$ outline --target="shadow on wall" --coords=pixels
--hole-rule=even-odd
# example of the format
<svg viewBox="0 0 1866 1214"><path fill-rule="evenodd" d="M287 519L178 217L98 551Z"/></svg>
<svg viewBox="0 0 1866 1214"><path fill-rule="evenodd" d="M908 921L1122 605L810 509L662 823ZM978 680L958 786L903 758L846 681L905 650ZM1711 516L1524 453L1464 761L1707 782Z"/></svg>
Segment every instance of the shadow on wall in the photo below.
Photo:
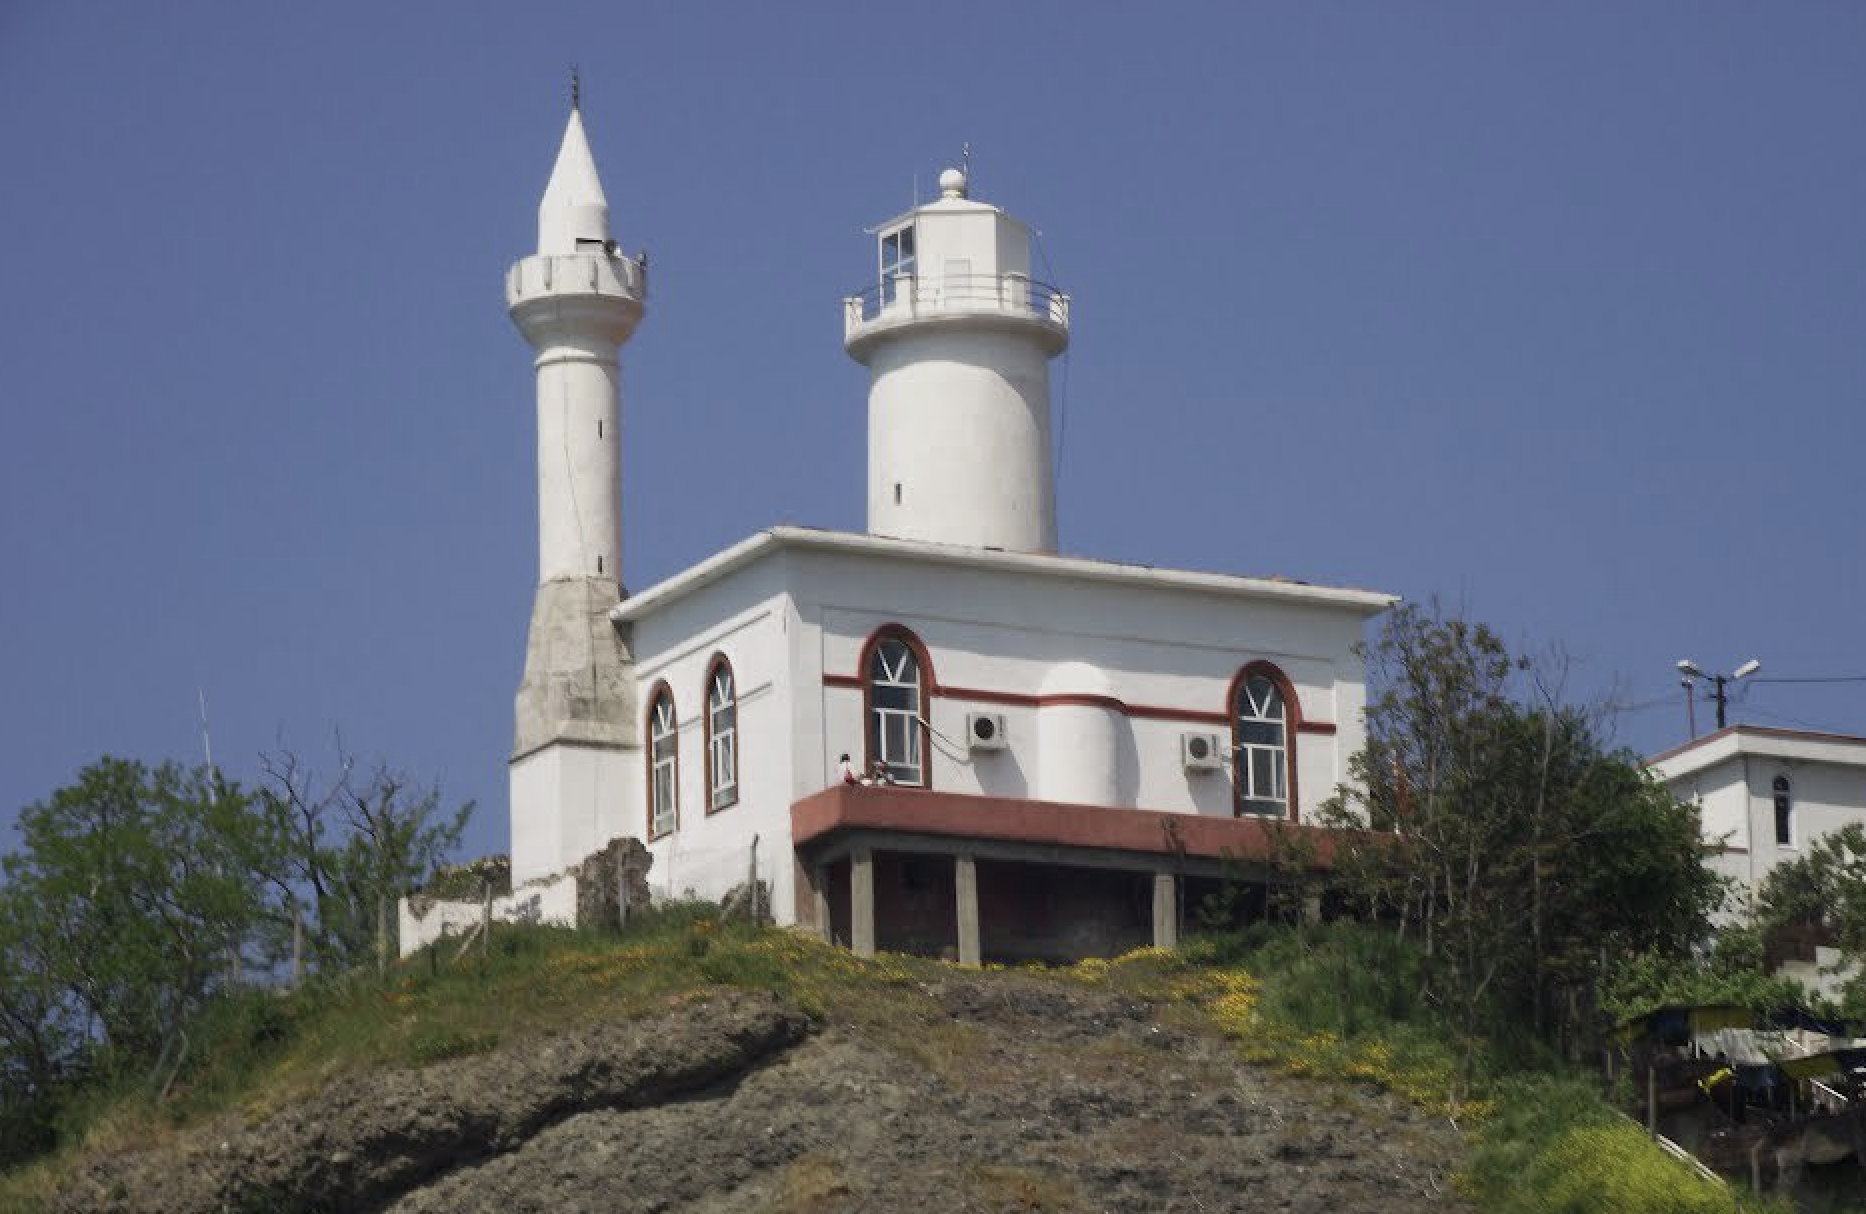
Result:
<svg viewBox="0 0 1866 1214"><path fill-rule="evenodd" d="M1014 750L1008 748L1001 750L972 752L971 761L981 792L986 795L1022 799L1031 796L1029 779Z"/></svg>
<svg viewBox="0 0 1866 1214"><path fill-rule="evenodd" d="M1140 757L1138 743L1130 720L1124 716L1118 721L1114 739L1116 779L1119 805L1143 808L1138 805L1140 782Z"/></svg>

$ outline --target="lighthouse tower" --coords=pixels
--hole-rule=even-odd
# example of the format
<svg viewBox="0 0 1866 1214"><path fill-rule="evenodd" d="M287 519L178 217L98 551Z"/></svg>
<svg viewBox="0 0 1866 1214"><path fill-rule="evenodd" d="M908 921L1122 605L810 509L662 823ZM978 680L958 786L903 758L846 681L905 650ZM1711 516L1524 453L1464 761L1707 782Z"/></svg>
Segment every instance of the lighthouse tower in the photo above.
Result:
<svg viewBox="0 0 1866 1214"><path fill-rule="evenodd" d="M1030 277L1030 229L1000 209L968 199L966 174L949 168L940 177L941 197L877 229L877 285L845 301L845 349L869 370L868 530L871 534L1014 551L1054 553L1057 543L1049 397L1049 361L1068 345L1069 298Z"/></svg>
<svg viewBox="0 0 1866 1214"><path fill-rule="evenodd" d="M539 577L529 631L523 680L516 698L516 739L510 766L513 878L518 881L557 872L625 831L621 816L630 769L621 752L637 743L631 658L607 615L621 599L619 350L644 314L645 265L622 254L610 234L607 204L575 101L540 208L537 253L512 265L505 281L509 315L536 355L539 516Z"/></svg>

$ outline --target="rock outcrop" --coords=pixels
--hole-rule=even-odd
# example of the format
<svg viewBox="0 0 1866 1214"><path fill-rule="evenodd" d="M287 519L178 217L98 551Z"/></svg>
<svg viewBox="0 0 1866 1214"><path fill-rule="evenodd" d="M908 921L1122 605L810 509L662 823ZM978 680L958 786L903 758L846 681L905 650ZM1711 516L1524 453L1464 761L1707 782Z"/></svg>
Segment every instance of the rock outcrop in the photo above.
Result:
<svg viewBox="0 0 1866 1214"><path fill-rule="evenodd" d="M734 1077L801 1040L810 1028L805 1017L769 994L736 992L689 1002L651 1018L514 1043L488 1054L414 1070L389 1070L335 1084L313 1098L251 1124L230 1118L204 1128L178 1148L89 1160L54 1207L63 1214L218 1214L249 1211L273 1214L366 1214L453 1171L513 1150L561 1121L591 1111L661 1104Z"/></svg>

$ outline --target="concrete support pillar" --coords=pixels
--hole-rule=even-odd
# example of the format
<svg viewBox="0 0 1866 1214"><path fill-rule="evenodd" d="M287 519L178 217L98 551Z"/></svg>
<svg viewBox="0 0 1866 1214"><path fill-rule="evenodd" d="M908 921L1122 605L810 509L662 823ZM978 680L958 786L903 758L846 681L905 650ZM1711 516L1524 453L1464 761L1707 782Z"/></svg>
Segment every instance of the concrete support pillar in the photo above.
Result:
<svg viewBox="0 0 1866 1214"><path fill-rule="evenodd" d="M959 855L954 861L958 961L961 965L976 967L981 963L981 941L977 891L976 864L974 858L968 855Z"/></svg>
<svg viewBox="0 0 1866 1214"><path fill-rule="evenodd" d="M826 943L833 942L832 920L828 897L828 874L825 866L818 865L810 868L810 883L814 925L819 936Z"/></svg>
<svg viewBox="0 0 1866 1214"><path fill-rule="evenodd" d="M850 861L850 916L851 950L857 957L872 958L876 951L874 877L872 851L866 847L853 850Z"/></svg>
<svg viewBox="0 0 1866 1214"><path fill-rule="evenodd" d="M1154 875L1153 902L1153 942L1155 947L1170 949L1176 948L1178 931L1177 880L1174 874L1162 872Z"/></svg>

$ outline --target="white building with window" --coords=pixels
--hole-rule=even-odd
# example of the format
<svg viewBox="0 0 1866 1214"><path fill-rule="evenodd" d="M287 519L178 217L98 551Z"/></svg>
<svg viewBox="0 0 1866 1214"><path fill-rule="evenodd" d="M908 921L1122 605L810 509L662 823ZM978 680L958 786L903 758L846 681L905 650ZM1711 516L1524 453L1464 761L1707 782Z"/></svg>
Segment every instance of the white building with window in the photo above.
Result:
<svg viewBox="0 0 1866 1214"><path fill-rule="evenodd" d="M1705 838L1721 848L1710 863L1714 870L1734 881L1740 894L1752 894L1774 867L1801 856L1816 840L1854 824L1866 825L1866 738L1820 732L1734 724L1647 759L1649 769L1679 798L1698 805ZM1815 933L1785 934L1780 969L1814 990L1837 994L1839 953Z"/></svg>
<svg viewBox="0 0 1866 1214"><path fill-rule="evenodd" d="M1328 838L1309 824L1363 742L1364 670L1354 647L1390 595L1281 580L1116 564L1057 553L1048 364L1070 341L1070 298L1030 276L1031 231L1008 213L970 198L962 172L942 174L940 197L876 228L875 284L843 303L843 345L868 371L868 530L859 534L775 526L627 598L621 592L619 353L646 307L646 267L617 248L580 116L573 111L540 211L540 251L511 268L506 291L514 321L537 352L541 562L511 763L513 893L497 913L565 919L575 903L573 867L616 837L641 838L654 858L649 880L658 895L718 898L753 877L768 887L773 916L850 944L980 959L1076 956L1176 940L1182 916L1220 882L1246 882L1259 900L1280 848L1305 836L1309 863L1327 863ZM410 950L473 911L445 907L403 920L403 947ZM843 756L871 782L844 782Z"/></svg>
<svg viewBox="0 0 1866 1214"><path fill-rule="evenodd" d="M1705 837L1722 848L1712 867L1752 891L1776 865L1803 854L1810 842L1852 824L1866 825L1866 738L1810 731L1735 724L1649 758L1648 767L1678 798L1698 805Z"/></svg>

